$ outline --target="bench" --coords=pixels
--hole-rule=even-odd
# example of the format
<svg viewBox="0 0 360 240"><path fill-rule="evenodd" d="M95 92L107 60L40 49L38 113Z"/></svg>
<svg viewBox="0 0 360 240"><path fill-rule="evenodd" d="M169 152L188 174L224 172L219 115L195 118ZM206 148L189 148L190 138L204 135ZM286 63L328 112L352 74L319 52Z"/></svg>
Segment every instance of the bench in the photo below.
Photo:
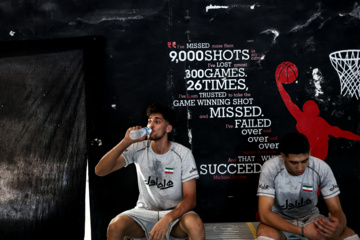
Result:
<svg viewBox="0 0 360 240"><path fill-rule="evenodd" d="M204 223L206 239L209 240L213 239L214 240L249 240L256 239L256 229L259 223L260 222L231 222L229 223Z"/></svg>

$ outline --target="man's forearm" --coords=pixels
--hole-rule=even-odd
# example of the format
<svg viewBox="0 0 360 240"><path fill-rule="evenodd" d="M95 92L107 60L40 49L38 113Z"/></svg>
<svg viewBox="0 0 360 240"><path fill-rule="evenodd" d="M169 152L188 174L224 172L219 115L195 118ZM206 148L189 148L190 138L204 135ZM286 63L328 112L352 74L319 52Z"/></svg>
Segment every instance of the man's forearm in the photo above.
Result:
<svg viewBox="0 0 360 240"><path fill-rule="evenodd" d="M181 217L186 213L193 209L196 205L195 201L191 199L184 199L184 200L180 202L178 206L170 212L163 217L165 217L171 222Z"/></svg>
<svg viewBox="0 0 360 240"><path fill-rule="evenodd" d="M302 235L301 227L296 226L292 224L283 218L279 215L275 213L271 212L266 212L268 213L264 214L260 217L262 223L270 226L282 231L290 232L298 235Z"/></svg>
<svg viewBox="0 0 360 240"><path fill-rule="evenodd" d="M127 141L124 139L107 153L103 156L95 168L95 173L100 176L104 176L114 171L115 170L122 168L125 164L120 164L117 161L121 155L131 144L131 142Z"/></svg>
<svg viewBox="0 0 360 240"><path fill-rule="evenodd" d="M347 220L345 215L343 211L338 211L331 213L332 216L339 219L340 225L340 229L335 234L335 235L339 235L343 232L347 225Z"/></svg>

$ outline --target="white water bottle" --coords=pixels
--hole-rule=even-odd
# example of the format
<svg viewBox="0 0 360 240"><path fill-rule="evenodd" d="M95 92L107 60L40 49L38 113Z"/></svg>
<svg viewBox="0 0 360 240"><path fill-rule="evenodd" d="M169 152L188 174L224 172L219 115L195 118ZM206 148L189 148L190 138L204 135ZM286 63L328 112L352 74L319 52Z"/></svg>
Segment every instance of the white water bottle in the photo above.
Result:
<svg viewBox="0 0 360 240"><path fill-rule="evenodd" d="M151 131L151 129L147 127L142 128L138 129L137 129L130 131L129 135L131 139L135 140L140 138L144 136L146 134L147 136L150 135Z"/></svg>

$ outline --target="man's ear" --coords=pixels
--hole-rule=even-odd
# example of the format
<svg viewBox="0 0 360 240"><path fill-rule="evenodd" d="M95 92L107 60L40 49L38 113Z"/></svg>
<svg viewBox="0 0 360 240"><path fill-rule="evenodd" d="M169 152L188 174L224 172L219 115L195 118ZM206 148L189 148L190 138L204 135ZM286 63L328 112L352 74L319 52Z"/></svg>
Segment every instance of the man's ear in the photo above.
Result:
<svg viewBox="0 0 360 240"><path fill-rule="evenodd" d="M173 127L172 125L168 124L166 128L166 132L169 133L172 131Z"/></svg>
<svg viewBox="0 0 360 240"><path fill-rule="evenodd" d="M281 152L282 153L280 153L283 159L285 160L285 156L287 156L285 154Z"/></svg>

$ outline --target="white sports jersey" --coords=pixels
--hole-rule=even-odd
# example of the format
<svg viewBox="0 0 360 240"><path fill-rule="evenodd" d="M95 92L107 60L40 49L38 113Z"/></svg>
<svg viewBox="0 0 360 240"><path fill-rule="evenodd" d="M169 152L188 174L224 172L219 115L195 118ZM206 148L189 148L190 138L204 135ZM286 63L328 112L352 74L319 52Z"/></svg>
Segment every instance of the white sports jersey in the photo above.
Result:
<svg viewBox="0 0 360 240"><path fill-rule="evenodd" d="M132 163L134 163L136 167L139 192L139 196L136 207L151 210L166 210L174 208L183 200L182 183L190 180L199 176L193 155L191 150L182 145L171 141L171 146L168 152L164 154L156 154L151 147L149 140L142 141L132 144L122 155L126 162L126 166Z"/></svg>
<svg viewBox="0 0 360 240"><path fill-rule="evenodd" d="M288 219L300 218L309 214L314 210L317 209L318 198L317 194L319 186L320 187L324 200L338 195L340 191L332 171L327 163L317 158L310 156L308 165L303 175L293 176L289 174L285 166L284 160L281 156L277 156L264 163L260 175L257 196L267 196L275 198L272 211Z"/></svg>

